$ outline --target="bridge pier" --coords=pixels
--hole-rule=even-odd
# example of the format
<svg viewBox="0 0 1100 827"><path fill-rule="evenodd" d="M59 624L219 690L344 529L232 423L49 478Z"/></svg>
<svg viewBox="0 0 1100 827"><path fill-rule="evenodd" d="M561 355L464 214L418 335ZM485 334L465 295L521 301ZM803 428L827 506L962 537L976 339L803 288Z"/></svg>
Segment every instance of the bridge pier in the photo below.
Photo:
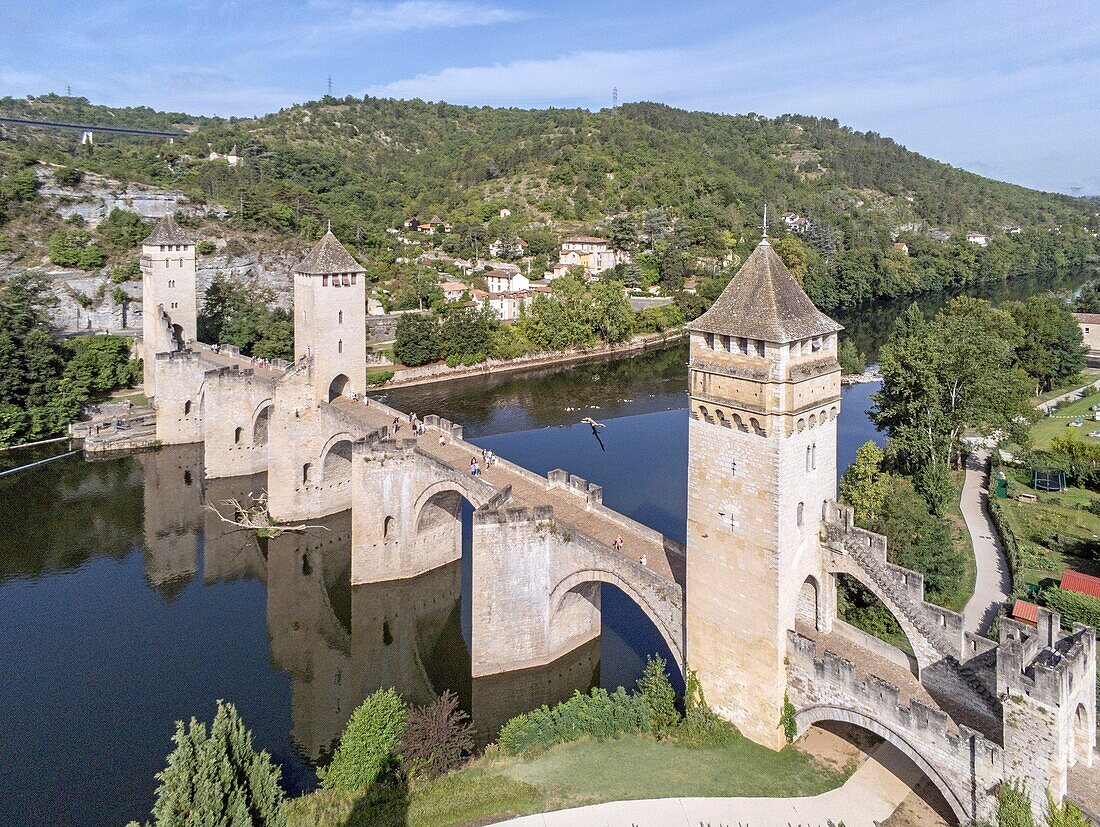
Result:
<svg viewBox="0 0 1100 827"><path fill-rule="evenodd" d="M251 475L267 471L269 464L268 456L270 417L274 384L258 378L249 371L238 371L235 367L208 372L206 379L205 404L218 413L205 422L204 428L206 477L210 479Z"/></svg>
<svg viewBox="0 0 1100 827"><path fill-rule="evenodd" d="M544 664L600 636L600 595L598 582L581 584L557 612L549 603L555 583L552 579L552 562L568 556L570 538L557 530L551 508L480 510L474 514L472 577L472 673L475 678Z"/></svg>

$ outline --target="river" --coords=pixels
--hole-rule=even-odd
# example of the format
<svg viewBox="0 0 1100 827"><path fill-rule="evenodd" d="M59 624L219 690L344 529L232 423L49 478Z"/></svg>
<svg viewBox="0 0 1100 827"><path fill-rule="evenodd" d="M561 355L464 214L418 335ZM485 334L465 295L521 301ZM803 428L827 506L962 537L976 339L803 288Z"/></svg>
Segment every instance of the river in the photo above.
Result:
<svg viewBox="0 0 1100 827"><path fill-rule="evenodd" d="M508 716L592 685L632 685L649 653L664 650L663 641L642 612L613 587L605 586L601 639L547 667L488 679L470 680L468 512L464 560L411 581L351 588L347 515L326 521L332 531L309 538L284 537L266 544L232 531L202 506L262 488L263 478L208 482L201 477L201 446L187 446L91 464L76 456L0 479L0 710L0 824L122 824L147 817L176 719L211 719L216 698L234 701L261 747L281 766L284 786L291 795L314 788L314 767L328 755L353 707L372 689L393 684L417 703L446 688L455 690L485 741ZM682 344L662 350L559 370L507 374L392 391L383 398L404 410L442 415L464 424L467 438L541 474L559 466L604 486L604 503L680 541L685 539L687 439L686 347ZM875 385L846 387L839 422L839 469L847 468L861 442L878 436L866 415ZM902 304L841 316L863 349L873 353ZM589 415L607 423L601 447L580 419ZM17 452L3 457L5 467L21 460Z"/></svg>

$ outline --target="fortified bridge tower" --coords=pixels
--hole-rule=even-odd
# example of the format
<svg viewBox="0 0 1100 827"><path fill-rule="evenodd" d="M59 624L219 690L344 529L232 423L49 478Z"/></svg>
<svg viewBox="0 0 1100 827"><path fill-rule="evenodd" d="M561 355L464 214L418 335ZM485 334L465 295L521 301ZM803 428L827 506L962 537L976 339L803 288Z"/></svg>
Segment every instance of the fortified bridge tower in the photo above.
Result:
<svg viewBox="0 0 1100 827"><path fill-rule="evenodd" d="M690 326L690 396L687 550L687 657L711 706L753 740L779 749L784 734L778 725L786 682L787 629L792 629L801 593L815 617L831 618L834 612L818 608L823 577L819 535L824 503L835 498L837 417L840 403L840 370L836 357L839 325L816 308L764 238L713 306ZM814 588L801 592L808 580Z"/></svg>
<svg viewBox="0 0 1100 827"><path fill-rule="evenodd" d="M160 220L151 233L143 242L140 261L143 279L143 321L142 342L144 365L144 385L146 396L156 398L156 354L182 351L197 338L196 241L178 226L171 214Z"/></svg>

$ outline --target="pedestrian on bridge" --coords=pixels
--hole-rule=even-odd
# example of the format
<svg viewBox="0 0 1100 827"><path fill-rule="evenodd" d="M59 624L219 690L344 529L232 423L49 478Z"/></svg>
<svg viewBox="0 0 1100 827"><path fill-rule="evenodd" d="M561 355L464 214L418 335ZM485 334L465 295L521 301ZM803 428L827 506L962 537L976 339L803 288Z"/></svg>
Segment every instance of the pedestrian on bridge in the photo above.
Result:
<svg viewBox="0 0 1100 827"><path fill-rule="evenodd" d="M613 546L616 552L621 552L623 545L623 539L620 534L613 540Z"/></svg>

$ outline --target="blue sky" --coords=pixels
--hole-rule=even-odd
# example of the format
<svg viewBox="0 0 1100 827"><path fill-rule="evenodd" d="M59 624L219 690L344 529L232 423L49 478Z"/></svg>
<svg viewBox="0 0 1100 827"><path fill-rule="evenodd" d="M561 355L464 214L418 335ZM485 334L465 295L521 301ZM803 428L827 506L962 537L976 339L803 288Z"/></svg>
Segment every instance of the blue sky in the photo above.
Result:
<svg viewBox="0 0 1100 827"><path fill-rule="evenodd" d="M1044 189L1100 195L1100 2L1003 1L999 2L694 2L510 2L503 0L89 0L8 0L0 5L0 94L20 95L66 90L111 105L144 105L203 114L256 115L322 96L331 73L334 94L410 97L481 105L605 107L615 85L622 101L655 100L690 109L772 115L793 112L833 117L854 128L881 132L922 153L986 175Z"/></svg>

